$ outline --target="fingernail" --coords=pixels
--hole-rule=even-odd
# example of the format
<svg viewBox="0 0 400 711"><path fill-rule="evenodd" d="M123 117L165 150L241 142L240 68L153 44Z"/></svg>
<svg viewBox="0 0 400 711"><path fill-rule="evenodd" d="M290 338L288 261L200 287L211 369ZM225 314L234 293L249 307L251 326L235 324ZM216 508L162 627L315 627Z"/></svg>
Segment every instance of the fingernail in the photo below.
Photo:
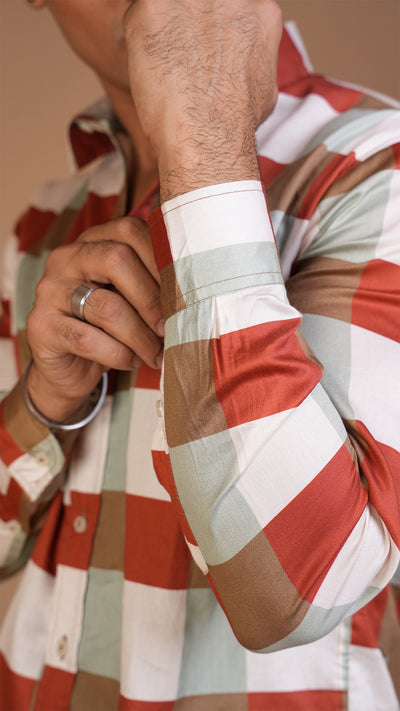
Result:
<svg viewBox="0 0 400 711"><path fill-rule="evenodd" d="M165 333L165 321L162 319L161 319L156 326L156 330L158 334L162 337L164 337Z"/></svg>

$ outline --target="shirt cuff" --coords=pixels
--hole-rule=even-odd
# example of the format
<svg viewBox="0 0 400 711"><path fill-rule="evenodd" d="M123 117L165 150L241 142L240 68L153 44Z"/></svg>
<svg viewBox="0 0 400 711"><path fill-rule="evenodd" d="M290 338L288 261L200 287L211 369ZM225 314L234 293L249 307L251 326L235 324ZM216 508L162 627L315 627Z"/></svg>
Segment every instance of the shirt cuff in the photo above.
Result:
<svg viewBox="0 0 400 711"><path fill-rule="evenodd" d="M283 282L279 259L266 201L261 182L257 181L238 181L209 186L186 193L166 202L150 219L150 225L156 257L162 280L164 318L207 298L249 287Z"/></svg>
<svg viewBox="0 0 400 711"><path fill-rule="evenodd" d="M26 409L23 398L20 380L12 391L5 397L0 406L2 425L2 459L8 468L9 476L15 480L21 491L25 492L28 502L38 502L42 500L43 494L47 500L49 486L53 489L53 483L64 467L66 458L65 453L69 442L65 441L62 445L48 428L37 421Z"/></svg>

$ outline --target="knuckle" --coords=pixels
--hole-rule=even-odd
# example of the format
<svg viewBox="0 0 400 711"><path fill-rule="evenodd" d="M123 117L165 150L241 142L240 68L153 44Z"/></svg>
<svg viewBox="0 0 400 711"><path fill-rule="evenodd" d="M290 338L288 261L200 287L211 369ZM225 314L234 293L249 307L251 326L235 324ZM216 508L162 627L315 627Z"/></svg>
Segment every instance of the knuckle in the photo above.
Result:
<svg viewBox="0 0 400 711"><path fill-rule="evenodd" d="M47 283L47 279L44 277L42 277L37 284L35 288L35 303L40 302L45 299L48 289Z"/></svg>
<svg viewBox="0 0 400 711"><path fill-rule="evenodd" d="M45 266L46 270L51 270L58 261L57 249L55 249L51 251L47 257Z"/></svg>
<svg viewBox="0 0 400 711"><path fill-rule="evenodd" d="M113 321L120 317L125 312L125 305L123 300L116 294L111 291L108 291L104 289L97 289L89 296L88 303L95 311L100 313L107 320Z"/></svg>
<svg viewBox="0 0 400 711"><path fill-rule="evenodd" d="M103 241L91 239L86 239L83 234L79 240L79 244L77 244L78 250L77 254L78 258L84 258L88 255L89 256L103 247ZM107 242L104 244L108 244Z"/></svg>
<svg viewBox="0 0 400 711"><path fill-rule="evenodd" d="M100 233L99 226L93 226L84 230L79 236L76 241L78 243L82 243L86 244L88 243L97 241L100 237Z"/></svg>
<svg viewBox="0 0 400 711"><path fill-rule="evenodd" d="M116 233L121 241L134 246L138 240L142 239L143 235L147 228L147 224L141 219L135 216L125 216L120 218L116 218L114 221Z"/></svg>
<svg viewBox="0 0 400 711"><path fill-rule="evenodd" d="M60 336L63 342L65 343L68 350L73 353L79 353L87 351L93 348L94 336L92 329L86 327L86 325L75 319L69 319L64 321L60 327Z"/></svg>
<svg viewBox="0 0 400 711"><path fill-rule="evenodd" d="M64 266L66 261L66 251L70 251L68 246L61 246L52 250L47 257L45 271L50 272L57 271L59 268Z"/></svg>
<svg viewBox="0 0 400 711"><path fill-rule="evenodd" d="M121 242L114 242L109 245L107 258L109 266L112 271L116 270L118 271L131 259L132 255L131 250L129 246Z"/></svg>

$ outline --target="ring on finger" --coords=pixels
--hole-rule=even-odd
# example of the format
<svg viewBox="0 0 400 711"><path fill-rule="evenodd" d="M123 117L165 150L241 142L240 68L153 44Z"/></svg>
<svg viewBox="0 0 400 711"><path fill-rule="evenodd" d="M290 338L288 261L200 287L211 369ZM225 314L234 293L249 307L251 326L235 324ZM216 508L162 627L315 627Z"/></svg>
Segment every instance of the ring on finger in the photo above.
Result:
<svg viewBox="0 0 400 711"><path fill-rule="evenodd" d="M90 286L86 284L80 284L74 291L71 297L70 303L70 307L72 315L76 318L83 321L87 321L84 314L85 305L88 298L93 291L102 287L98 285Z"/></svg>

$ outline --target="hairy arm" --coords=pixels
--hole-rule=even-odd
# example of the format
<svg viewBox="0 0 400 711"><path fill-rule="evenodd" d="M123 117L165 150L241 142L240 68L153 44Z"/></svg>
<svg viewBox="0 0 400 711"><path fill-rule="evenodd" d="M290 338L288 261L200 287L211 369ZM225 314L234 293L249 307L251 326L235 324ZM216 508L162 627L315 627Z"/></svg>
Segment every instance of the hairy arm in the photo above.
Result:
<svg viewBox="0 0 400 711"><path fill-rule="evenodd" d="M155 147L158 158L162 201L196 188L228 180L259 179L254 137L255 129L272 110L277 97L276 76L277 55L281 31L281 17L278 5L270 0L261 2L210 0L194 3L184 0L147 2L142 0L132 4L125 17L125 30L128 49L132 93L142 128Z"/></svg>

